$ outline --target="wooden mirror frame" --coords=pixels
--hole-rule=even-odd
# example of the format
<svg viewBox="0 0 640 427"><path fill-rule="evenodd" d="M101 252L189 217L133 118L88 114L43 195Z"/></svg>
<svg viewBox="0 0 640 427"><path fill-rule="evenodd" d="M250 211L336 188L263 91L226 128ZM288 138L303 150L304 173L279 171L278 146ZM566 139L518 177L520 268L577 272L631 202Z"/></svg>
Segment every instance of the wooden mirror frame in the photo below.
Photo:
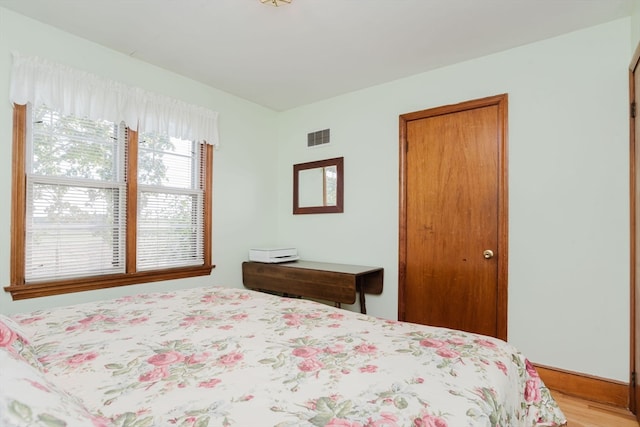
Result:
<svg viewBox="0 0 640 427"><path fill-rule="evenodd" d="M344 157L340 157L323 160L297 164L293 164L293 214L306 214L329 213L343 213L343 208L344 168ZM299 206L299 176L301 171L312 169L330 167L335 166L337 171L336 194L336 204L329 206Z"/></svg>

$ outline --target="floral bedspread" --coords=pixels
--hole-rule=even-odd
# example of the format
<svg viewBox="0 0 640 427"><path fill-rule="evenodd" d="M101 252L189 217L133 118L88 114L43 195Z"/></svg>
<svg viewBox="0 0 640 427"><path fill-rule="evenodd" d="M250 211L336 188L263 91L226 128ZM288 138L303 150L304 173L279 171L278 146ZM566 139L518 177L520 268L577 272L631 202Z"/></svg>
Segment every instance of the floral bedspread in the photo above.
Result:
<svg viewBox="0 0 640 427"><path fill-rule="evenodd" d="M451 330L379 319L309 301L283 298L242 289L213 287L143 295L12 316L29 340L50 382L76 397L95 416L93 425L142 426L346 426L377 427L406 426L460 427L471 426L553 426L563 424L566 420L531 364L515 348L497 339Z"/></svg>

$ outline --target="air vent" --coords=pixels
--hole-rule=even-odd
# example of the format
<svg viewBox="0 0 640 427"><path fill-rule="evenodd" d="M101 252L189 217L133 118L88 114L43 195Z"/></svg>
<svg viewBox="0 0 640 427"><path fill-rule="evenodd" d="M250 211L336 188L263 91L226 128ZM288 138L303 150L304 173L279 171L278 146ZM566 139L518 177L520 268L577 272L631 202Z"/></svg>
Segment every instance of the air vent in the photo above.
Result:
<svg viewBox="0 0 640 427"><path fill-rule="evenodd" d="M308 137L307 146L312 147L330 143L330 129L325 129L319 131L308 133Z"/></svg>

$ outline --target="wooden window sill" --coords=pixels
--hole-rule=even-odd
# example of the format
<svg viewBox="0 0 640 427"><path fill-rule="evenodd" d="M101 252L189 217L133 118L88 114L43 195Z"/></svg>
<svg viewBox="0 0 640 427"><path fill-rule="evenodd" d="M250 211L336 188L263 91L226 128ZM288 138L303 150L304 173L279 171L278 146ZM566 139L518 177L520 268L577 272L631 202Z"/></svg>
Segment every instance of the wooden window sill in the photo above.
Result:
<svg viewBox="0 0 640 427"><path fill-rule="evenodd" d="M77 292L153 282L186 278L190 277L205 276L210 274L215 265L188 267L125 274L121 274L63 280L52 282L41 282L29 284L11 285L4 288L6 291L11 293L13 300L18 300Z"/></svg>

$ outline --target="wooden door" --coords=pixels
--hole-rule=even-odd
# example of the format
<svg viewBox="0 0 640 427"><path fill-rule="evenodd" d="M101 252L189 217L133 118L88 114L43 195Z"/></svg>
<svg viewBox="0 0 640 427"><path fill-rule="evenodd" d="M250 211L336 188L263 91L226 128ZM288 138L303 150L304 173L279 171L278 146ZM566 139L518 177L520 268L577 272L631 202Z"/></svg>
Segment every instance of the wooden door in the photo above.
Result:
<svg viewBox="0 0 640 427"><path fill-rule="evenodd" d="M631 411L636 414L637 418L640 422L640 390L637 377L637 371L640 367L640 317L637 311L638 304L640 300L640 276L637 270L640 263L640 210L638 206L638 200L640 200L640 148L637 143L640 139L640 116L638 112L637 102L640 98L640 44L632 60L630 68L630 164L630 216L631 220L630 231L631 266L630 271L631 284L630 299L631 326L630 365L630 387L629 406Z"/></svg>
<svg viewBox="0 0 640 427"><path fill-rule="evenodd" d="M408 114L401 116L400 167L401 171L399 297L399 319L405 321L464 330L507 339L507 267L506 132L507 94Z"/></svg>

